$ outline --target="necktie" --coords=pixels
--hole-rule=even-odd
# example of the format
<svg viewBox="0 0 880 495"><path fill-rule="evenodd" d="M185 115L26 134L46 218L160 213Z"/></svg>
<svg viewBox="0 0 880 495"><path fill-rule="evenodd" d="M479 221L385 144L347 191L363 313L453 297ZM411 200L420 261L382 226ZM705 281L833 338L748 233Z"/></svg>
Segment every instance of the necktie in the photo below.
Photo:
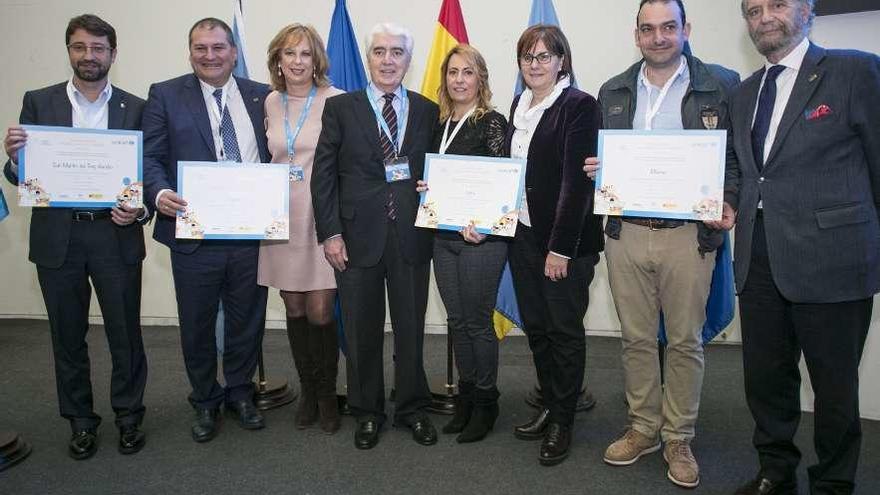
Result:
<svg viewBox="0 0 880 495"><path fill-rule="evenodd" d="M235 129L229 112L227 107L222 105L222 88L218 88L213 93L216 102L221 115L221 119L219 127L220 135L222 139L223 151L223 155L225 159L230 161L241 162L241 157Z"/></svg>
<svg viewBox="0 0 880 495"><path fill-rule="evenodd" d="M769 129L774 109L777 91L777 87L776 80L786 66L778 65L768 68L763 86L759 96L757 108L751 135L753 152L754 158L759 170L763 168L764 162L764 153L765 143Z"/></svg>
<svg viewBox="0 0 880 495"><path fill-rule="evenodd" d="M390 139L384 131L380 132L380 141L386 162L393 159L398 155L394 143L391 139L396 139L398 134L398 129L397 116L392 104L395 95L392 93L387 93L383 95L384 101L382 116L386 123L391 134ZM397 217L393 191L389 188L385 206L387 218L395 221Z"/></svg>

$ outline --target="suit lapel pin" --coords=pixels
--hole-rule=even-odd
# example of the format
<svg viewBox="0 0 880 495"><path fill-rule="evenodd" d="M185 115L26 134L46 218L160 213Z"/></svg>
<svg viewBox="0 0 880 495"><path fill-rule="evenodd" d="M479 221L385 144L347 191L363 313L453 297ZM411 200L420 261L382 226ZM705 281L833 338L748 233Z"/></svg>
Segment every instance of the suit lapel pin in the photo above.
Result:
<svg viewBox="0 0 880 495"><path fill-rule="evenodd" d="M120 102L120 108L125 108L125 102Z"/></svg>
<svg viewBox="0 0 880 495"><path fill-rule="evenodd" d="M259 98L258 97L254 97L252 101L256 103L257 102L259 102Z"/></svg>
<svg viewBox="0 0 880 495"><path fill-rule="evenodd" d="M809 76L808 81L809 82L811 83L817 80L818 78L818 74L814 73Z"/></svg>

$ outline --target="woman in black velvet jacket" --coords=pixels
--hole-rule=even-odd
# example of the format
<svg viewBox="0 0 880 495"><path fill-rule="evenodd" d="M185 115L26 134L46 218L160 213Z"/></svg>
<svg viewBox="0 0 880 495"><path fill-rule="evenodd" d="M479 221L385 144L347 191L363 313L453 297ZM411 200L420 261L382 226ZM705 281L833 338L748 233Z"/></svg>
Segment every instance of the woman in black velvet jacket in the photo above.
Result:
<svg viewBox="0 0 880 495"><path fill-rule="evenodd" d="M511 157L527 159L524 199L515 238L509 252L511 269L524 331L528 337L546 408L528 423L516 427L515 436L524 439L543 439L538 460L543 466L562 462L568 454L577 399L582 386L585 363L585 329L583 323L588 304L588 291L604 242L600 217L592 215L594 183L583 175L582 164L586 157L595 155L601 119L599 106L593 97L574 88L570 47L564 35L556 26L536 25L524 31L517 45L517 60L527 89L512 102L506 146Z"/></svg>

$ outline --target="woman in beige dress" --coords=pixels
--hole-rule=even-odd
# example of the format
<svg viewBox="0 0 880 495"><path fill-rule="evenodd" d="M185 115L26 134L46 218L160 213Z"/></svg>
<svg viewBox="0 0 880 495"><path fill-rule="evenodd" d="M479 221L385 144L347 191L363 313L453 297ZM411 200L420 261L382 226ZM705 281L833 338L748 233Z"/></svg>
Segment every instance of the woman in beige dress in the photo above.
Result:
<svg viewBox="0 0 880 495"><path fill-rule="evenodd" d="M262 285L279 289L286 311L288 336L301 386L301 396L294 420L297 429L303 429L319 421L322 431L333 433L339 429L340 423L336 399L336 384L338 353L336 323L334 319L335 283L333 269L325 259L322 246L317 242L310 191L310 179L315 149L321 129L321 118L326 99L343 92L331 86L327 77L328 60L323 42L313 27L300 24L293 24L283 28L270 43L268 50L268 65L273 91L265 100L267 137L273 163L287 163L290 167L289 241L264 241L260 249L258 282Z"/></svg>

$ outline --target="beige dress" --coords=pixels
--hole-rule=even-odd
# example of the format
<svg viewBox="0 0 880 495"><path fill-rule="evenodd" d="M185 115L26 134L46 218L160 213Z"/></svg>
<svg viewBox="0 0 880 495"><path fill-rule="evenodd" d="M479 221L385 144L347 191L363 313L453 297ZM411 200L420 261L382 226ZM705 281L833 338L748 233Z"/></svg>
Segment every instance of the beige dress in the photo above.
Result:
<svg viewBox="0 0 880 495"><path fill-rule="evenodd" d="M289 206L290 222L290 239L286 241L263 241L260 248L258 278L258 284L286 291L302 292L325 289L332 289L336 287L333 269L325 259L322 246L317 240L310 190L310 181L315 151L321 128L321 118L326 98L343 93L332 86L318 89L305 123L294 144L295 163L303 167L304 181L290 182ZM268 146L274 163L288 163L287 143L281 94L274 90L265 100ZM288 103L291 131L295 131L297 122L308 97L289 97Z"/></svg>

